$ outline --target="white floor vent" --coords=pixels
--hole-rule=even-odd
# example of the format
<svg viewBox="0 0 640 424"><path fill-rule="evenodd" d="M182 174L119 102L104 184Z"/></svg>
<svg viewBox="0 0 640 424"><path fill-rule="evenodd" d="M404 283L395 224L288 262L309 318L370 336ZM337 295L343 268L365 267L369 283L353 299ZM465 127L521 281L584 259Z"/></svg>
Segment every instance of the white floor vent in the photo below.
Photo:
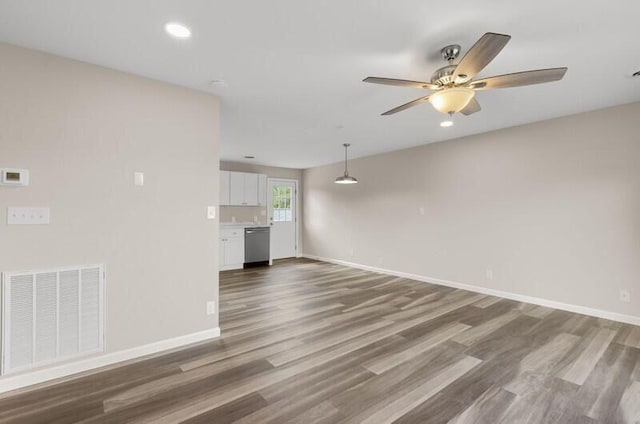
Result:
<svg viewBox="0 0 640 424"><path fill-rule="evenodd" d="M12 373L103 350L104 320L104 273L101 265L52 270L2 273L2 374Z"/></svg>

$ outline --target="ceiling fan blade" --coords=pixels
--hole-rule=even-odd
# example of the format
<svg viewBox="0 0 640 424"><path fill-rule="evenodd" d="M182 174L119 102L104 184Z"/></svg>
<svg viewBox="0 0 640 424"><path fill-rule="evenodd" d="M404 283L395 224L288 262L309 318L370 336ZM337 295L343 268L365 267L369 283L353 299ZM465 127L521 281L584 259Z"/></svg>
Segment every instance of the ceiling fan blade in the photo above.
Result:
<svg viewBox="0 0 640 424"><path fill-rule="evenodd" d="M425 96L414 100L412 101L392 109L386 112L382 113L382 115L390 115L399 112L417 105L421 103L429 101L428 100L429 96Z"/></svg>
<svg viewBox="0 0 640 424"><path fill-rule="evenodd" d="M474 97L465 108L460 111L460 113L467 116L480 111L481 107L477 100Z"/></svg>
<svg viewBox="0 0 640 424"><path fill-rule="evenodd" d="M476 75L493 60L509 41L511 36L502 34L492 33L486 33L472 46L459 63L454 71L455 78L463 82L468 81Z"/></svg>
<svg viewBox="0 0 640 424"><path fill-rule="evenodd" d="M364 82L380 84L396 86L400 86L418 88L424 88L434 90L438 89L440 87L438 85L425 82L398 79L388 78L371 77L367 77L362 81Z"/></svg>
<svg viewBox="0 0 640 424"><path fill-rule="evenodd" d="M498 88L506 88L530 85L556 81L562 79L567 71L566 67L556 68L536 70L527 71L514 73L491 77L475 81L470 84L470 88L478 90L484 90Z"/></svg>

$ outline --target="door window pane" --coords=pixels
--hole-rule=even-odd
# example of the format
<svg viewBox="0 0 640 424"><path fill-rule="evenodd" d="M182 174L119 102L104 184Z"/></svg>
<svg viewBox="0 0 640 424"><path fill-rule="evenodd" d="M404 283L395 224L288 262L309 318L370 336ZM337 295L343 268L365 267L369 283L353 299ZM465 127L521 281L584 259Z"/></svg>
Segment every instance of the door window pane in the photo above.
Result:
<svg viewBox="0 0 640 424"><path fill-rule="evenodd" d="M292 221L291 197L292 191L291 187L279 186L274 186L272 195L273 209L273 222L288 222Z"/></svg>

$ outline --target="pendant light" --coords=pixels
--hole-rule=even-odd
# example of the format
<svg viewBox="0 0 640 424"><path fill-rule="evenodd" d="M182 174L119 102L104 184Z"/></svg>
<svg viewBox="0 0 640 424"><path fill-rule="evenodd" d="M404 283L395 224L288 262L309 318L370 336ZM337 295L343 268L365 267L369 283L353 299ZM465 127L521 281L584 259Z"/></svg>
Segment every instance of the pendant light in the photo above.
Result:
<svg viewBox="0 0 640 424"><path fill-rule="evenodd" d="M335 179L335 183L340 184L354 184L359 183L357 179L349 175L347 165L347 148L351 145L347 143L343 144L343 145L345 149L345 168L344 175L340 176Z"/></svg>

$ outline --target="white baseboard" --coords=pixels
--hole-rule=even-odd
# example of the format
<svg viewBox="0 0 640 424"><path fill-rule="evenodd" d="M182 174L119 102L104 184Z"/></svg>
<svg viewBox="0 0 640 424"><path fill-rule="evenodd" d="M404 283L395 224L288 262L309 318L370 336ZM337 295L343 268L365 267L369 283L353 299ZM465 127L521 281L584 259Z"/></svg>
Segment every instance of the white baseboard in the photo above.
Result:
<svg viewBox="0 0 640 424"><path fill-rule="evenodd" d="M200 342L220 337L220 327L160 341L124 350L91 357L76 361L14 375L0 377L0 393L11 391L56 379L71 376L76 378L81 376L77 374L125 361L140 360L146 356Z"/></svg>
<svg viewBox="0 0 640 424"><path fill-rule="evenodd" d="M640 317L607 311L540 298L534 297L477 286L469 284L456 282L386 269L334 259L307 254L303 254L303 257L307 258L346 266L379 273L440 285L503 298L562 310L576 313L640 326Z"/></svg>

